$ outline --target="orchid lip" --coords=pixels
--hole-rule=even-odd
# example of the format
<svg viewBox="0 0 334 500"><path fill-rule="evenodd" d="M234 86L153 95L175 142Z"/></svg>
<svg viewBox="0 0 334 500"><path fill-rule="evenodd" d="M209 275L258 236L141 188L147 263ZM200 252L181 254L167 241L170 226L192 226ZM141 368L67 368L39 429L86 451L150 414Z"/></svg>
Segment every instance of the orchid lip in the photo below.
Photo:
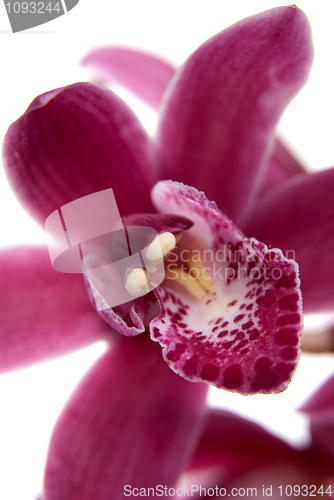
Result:
<svg viewBox="0 0 334 500"><path fill-rule="evenodd" d="M161 315L150 323L151 337L162 346L164 359L175 372L191 381L210 383L217 387L244 394L281 392L286 388L297 365L300 353L299 346L302 324L301 298L297 264L284 256L279 249L270 249L253 238L246 238L216 206L194 188L176 182L166 181L157 184L153 190L152 199L158 210L183 214L193 221L193 226L184 233L181 241L165 262L167 279L155 291L161 306Z"/></svg>

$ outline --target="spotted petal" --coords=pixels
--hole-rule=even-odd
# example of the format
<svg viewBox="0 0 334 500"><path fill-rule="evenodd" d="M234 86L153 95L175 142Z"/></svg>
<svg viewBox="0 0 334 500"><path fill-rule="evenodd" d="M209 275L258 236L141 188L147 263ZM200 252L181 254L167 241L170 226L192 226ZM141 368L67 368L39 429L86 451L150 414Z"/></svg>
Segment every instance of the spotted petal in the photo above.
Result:
<svg viewBox="0 0 334 500"><path fill-rule="evenodd" d="M195 189L171 181L158 183L152 191L153 202L160 212L181 213L193 222L193 226L186 231L178 246L178 255L171 255L166 264L167 278L156 292L161 304L161 315L151 322L152 339L160 342L165 359L172 369L189 380L209 382L216 386L246 394L280 392L286 388L296 367L299 355L298 347L302 320L298 268L294 261L286 259L279 249L269 249L254 239L247 239L216 206Z"/></svg>

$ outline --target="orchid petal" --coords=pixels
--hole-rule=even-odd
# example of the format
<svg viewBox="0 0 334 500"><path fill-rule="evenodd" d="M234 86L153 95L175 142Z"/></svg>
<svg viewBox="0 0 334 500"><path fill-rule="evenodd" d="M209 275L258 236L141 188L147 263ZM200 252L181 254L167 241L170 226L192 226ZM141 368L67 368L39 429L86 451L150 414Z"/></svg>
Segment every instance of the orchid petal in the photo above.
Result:
<svg viewBox="0 0 334 500"><path fill-rule="evenodd" d="M204 414L206 390L204 384L191 384L174 375L161 360L160 350L146 335L131 339L120 337L111 350L102 357L84 379L74 393L57 424L52 437L46 469L45 492L47 500L111 500L124 499L124 486L129 485L133 488L145 488L160 485L173 486L197 440Z"/></svg>
<svg viewBox="0 0 334 500"><path fill-rule="evenodd" d="M269 463L241 475L224 485L228 491L253 492L255 497L255 490L259 496L269 496L276 499L289 500L291 492L295 492L296 496L298 491L303 492L312 492L316 489L315 484L326 484L323 488L324 492L329 485L328 481L328 477L325 483L325 474L320 470L317 463L311 465L307 467L305 463L286 459L285 462ZM324 464L318 464L323 467ZM319 483L319 480L324 482Z"/></svg>
<svg viewBox="0 0 334 500"><path fill-rule="evenodd" d="M274 148L268 163L267 171L263 181L260 196L264 198L268 191L276 187L283 182L290 178L300 174L304 174L307 172L304 168L297 160L283 143L276 139L274 144Z"/></svg>
<svg viewBox="0 0 334 500"><path fill-rule="evenodd" d="M249 215L248 220L243 229L246 234L254 236L268 245L281 248L284 254L293 258L299 263L304 306L304 312L310 312L332 310L334 306L334 208L333 198L334 178L334 168L317 173L298 176L283 184L259 203Z"/></svg>
<svg viewBox="0 0 334 500"><path fill-rule="evenodd" d="M126 105L110 91L100 86L87 83L78 83L49 92L36 98L22 116L10 126L4 141L3 154L8 180L22 203L34 217L44 224L46 218L55 210L76 199L98 191L113 188L120 213L124 215L137 211L153 211L149 199L152 172L150 168L148 138L136 118Z"/></svg>
<svg viewBox="0 0 334 500"><path fill-rule="evenodd" d="M332 475L334 471L334 442L333 438L334 434L334 418L332 413L331 419L323 418L319 418L311 419L311 423L310 427L311 433L312 445L315 450L326 458L326 465L330 467Z"/></svg>
<svg viewBox="0 0 334 500"><path fill-rule="evenodd" d="M334 376L331 376L299 409L309 415L311 420L310 425L312 444L314 449L327 458L326 463L332 467L332 474L334 469L334 443L333 439L334 433L334 398L333 394L334 386Z"/></svg>
<svg viewBox="0 0 334 500"><path fill-rule="evenodd" d="M190 228L192 226L192 222L188 219L180 215L160 213L158 214L133 214L122 219L124 226L145 226L150 227L156 230L159 234L165 232L171 232L176 234L180 233L185 230Z"/></svg>
<svg viewBox="0 0 334 500"><path fill-rule="evenodd" d="M244 488L255 495L255 486L258 494L262 493L263 483L274 486L273 491L277 491L280 484L291 484L291 473L300 479L302 484L309 484L324 473L325 462L316 456L318 462L314 463L315 454L305 451L300 451L268 432L263 428L255 423L228 412L219 410L212 410L208 417L204 431L191 463L182 479L190 484L198 484L198 475L201 479L200 484L207 488L224 487L229 491L234 487ZM205 494L194 498L209 498Z"/></svg>
<svg viewBox="0 0 334 500"><path fill-rule="evenodd" d="M213 466L220 464L229 476L256 467L266 464L270 461L274 462L298 456L298 452L284 441L266 431L264 428L255 423L229 412L221 410L211 410L208 416L203 434L195 452L191 463L189 469Z"/></svg>
<svg viewBox="0 0 334 500"><path fill-rule="evenodd" d="M152 339L159 342L163 348L164 359L174 371L189 380L207 382L221 388L246 394L280 392L286 388L298 361L301 326L301 299L299 288L298 267L294 261L285 259L279 249L271 249L254 239L246 239L230 220L200 193L196 189L169 181L157 183L152 192L152 201L160 212L181 213L193 222L193 226L185 232L179 246L178 268L173 255L173 261L166 261L166 267L171 274L155 292L161 304L161 315L150 323ZM194 263L188 255L193 244L202 249L200 255L201 262L215 282L211 294L204 290L200 299L193 296L190 289L184 288L184 275L179 276L175 269L181 270L187 261L189 282ZM197 269L197 277L202 273Z"/></svg>
<svg viewBox="0 0 334 500"><path fill-rule="evenodd" d="M194 52L177 73L168 92L158 134L157 159L160 179L171 179L180 181L204 191L207 197L216 201L219 207L237 223L243 216L254 193L259 187L260 176L274 128L285 106L305 81L312 58L312 50L309 24L305 14L295 6L276 8L242 20L210 39Z"/></svg>
<svg viewBox="0 0 334 500"><path fill-rule="evenodd" d="M87 65L102 71L107 77L126 87L145 102L155 109L159 108L163 95L173 76L174 76L175 70L170 64L144 52L117 47L105 47L93 51L88 54L83 61L83 65Z"/></svg>
<svg viewBox="0 0 334 500"><path fill-rule="evenodd" d="M47 249L43 247L20 247L14 248L2 249L0 255L0 275L1 279L0 298L1 307L0 334L0 372L23 367L67 353L85 346L103 337L110 336L110 330L96 314L89 303L83 282L82 276L58 273L52 268Z"/></svg>
<svg viewBox="0 0 334 500"><path fill-rule="evenodd" d="M334 424L334 376L332 376L303 404L300 410L309 414L311 418L326 417L332 418Z"/></svg>
<svg viewBox="0 0 334 500"><path fill-rule="evenodd" d="M110 326L120 333L127 336L134 336L144 332L150 321L155 317L159 315L159 310L158 303L154 294L150 293L124 304L113 307L109 307L101 290L105 289L109 292L111 287L110 276L107 269L101 278L100 284L103 283L100 289L96 284L92 286L92 282L85 270L85 282L90 301L97 312ZM145 245L140 246L141 240L145 241L145 237L141 238L141 232L144 227L154 228L154 234L158 234L168 232L174 233L177 237L181 236L182 231L191 227L192 223L184 217L172 214L133 214L122 219L124 227L134 229L138 227L138 234L135 235L138 242L132 241L132 255L143 250ZM112 251L115 258L113 260L119 261L128 255L128 241L124 237L118 242L113 240L113 246ZM100 309L97 308L97 304L106 304L106 306ZM115 289L118 296L119 296L119 289ZM125 275L127 269L123 269ZM138 245L140 248L133 248Z"/></svg>

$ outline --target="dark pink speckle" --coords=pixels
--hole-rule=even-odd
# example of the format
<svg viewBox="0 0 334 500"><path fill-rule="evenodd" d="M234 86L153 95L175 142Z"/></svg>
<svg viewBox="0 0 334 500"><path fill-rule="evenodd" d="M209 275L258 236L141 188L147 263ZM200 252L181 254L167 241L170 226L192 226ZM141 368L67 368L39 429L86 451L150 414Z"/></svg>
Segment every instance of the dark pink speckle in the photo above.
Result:
<svg viewBox="0 0 334 500"><path fill-rule="evenodd" d="M294 312L298 311L298 305L299 297L297 293L295 293L290 295L282 297L279 301L278 303L281 310L288 310L292 312Z"/></svg>
<svg viewBox="0 0 334 500"><path fill-rule="evenodd" d="M169 352L166 357L167 357L168 360L173 362L178 361L186 349L186 345L184 344L176 344L175 348L174 350Z"/></svg>
<svg viewBox="0 0 334 500"><path fill-rule="evenodd" d="M284 327L276 332L274 336L274 337L276 344L284 346L294 346L298 344L298 339L299 341L298 334L296 328L290 327Z"/></svg>
<svg viewBox="0 0 334 500"><path fill-rule="evenodd" d="M198 357L199 356L195 355L193 356L185 362L184 367L183 367L185 375L188 377L192 377L196 376L197 373Z"/></svg>
<svg viewBox="0 0 334 500"><path fill-rule="evenodd" d="M291 313L293 314L289 314L279 317L276 323L278 327L279 326L283 326L300 323L300 315L297 313Z"/></svg>
<svg viewBox="0 0 334 500"><path fill-rule="evenodd" d="M219 375L219 368L211 363L206 363L208 364L204 365L200 375L201 378L210 382L216 381Z"/></svg>
<svg viewBox="0 0 334 500"><path fill-rule="evenodd" d="M222 386L227 389L232 390L236 390L240 388L243 382L243 375L241 366L238 364L234 364L225 369L224 373L223 374L223 379Z"/></svg>

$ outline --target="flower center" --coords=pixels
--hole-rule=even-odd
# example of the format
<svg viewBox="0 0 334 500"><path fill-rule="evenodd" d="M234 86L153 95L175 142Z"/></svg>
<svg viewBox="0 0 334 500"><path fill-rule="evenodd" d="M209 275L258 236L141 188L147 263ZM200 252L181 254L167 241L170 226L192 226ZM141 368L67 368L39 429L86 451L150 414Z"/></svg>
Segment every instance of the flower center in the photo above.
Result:
<svg viewBox="0 0 334 500"><path fill-rule="evenodd" d="M168 285L173 286L173 282L177 286L182 288L184 292L188 292L195 299L202 300L215 294L216 290L216 286L210 272L210 268L206 266L202 259L200 250L201 246L200 242L196 241L191 244L191 249L184 249L177 254L172 253L176 246L177 240L173 233L165 232L156 236L143 252L148 270L162 259L166 260L165 271L165 276L168 281ZM146 269L138 268L133 268L125 275L125 289L135 298L143 295L152 290L149 275Z"/></svg>
<svg viewBox="0 0 334 500"><path fill-rule="evenodd" d="M203 260L203 254L204 246L198 239L190 243L188 239L188 246L182 245L182 249L179 250L178 255L173 254L173 259L169 258L166 268L166 277L170 286L174 280L177 286L182 287L183 291L187 292L193 297L199 300L208 298L216 293L216 285L212 277L211 270ZM183 240L184 244L187 241Z"/></svg>
<svg viewBox="0 0 334 500"><path fill-rule="evenodd" d="M153 241L149 244L143 252L148 269L153 268L155 264L161 262L161 259L165 259L174 249L176 245L176 239L173 233L165 232L156 236ZM125 289L135 298L136 298L145 294L152 290L148 273L144 268L134 268L128 272L125 277L124 282Z"/></svg>

